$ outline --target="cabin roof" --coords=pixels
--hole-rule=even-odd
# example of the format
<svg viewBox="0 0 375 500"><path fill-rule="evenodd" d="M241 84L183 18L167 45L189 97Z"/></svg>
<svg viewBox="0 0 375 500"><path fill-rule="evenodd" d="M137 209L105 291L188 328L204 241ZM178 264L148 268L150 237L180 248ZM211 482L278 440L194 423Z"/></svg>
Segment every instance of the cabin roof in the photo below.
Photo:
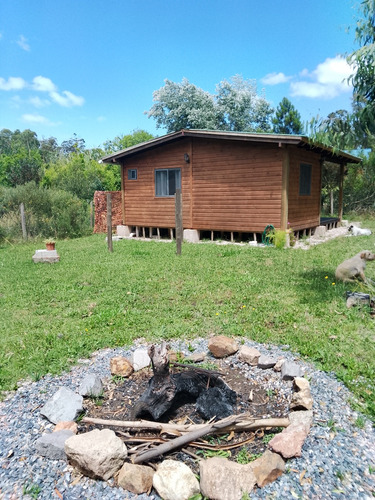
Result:
<svg viewBox="0 0 375 500"><path fill-rule="evenodd" d="M141 152L155 148L165 144L192 137L208 139L228 140L246 142L279 144L280 146L287 145L292 145L320 153L324 161L328 161L339 164L354 163L360 163L361 159L348 153L336 149L313 141L306 136L298 135L263 133L234 132L188 129L182 129L182 130L161 136L139 144L135 145L102 158L102 161L108 163L121 163L121 160L129 156L133 156Z"/></svg>

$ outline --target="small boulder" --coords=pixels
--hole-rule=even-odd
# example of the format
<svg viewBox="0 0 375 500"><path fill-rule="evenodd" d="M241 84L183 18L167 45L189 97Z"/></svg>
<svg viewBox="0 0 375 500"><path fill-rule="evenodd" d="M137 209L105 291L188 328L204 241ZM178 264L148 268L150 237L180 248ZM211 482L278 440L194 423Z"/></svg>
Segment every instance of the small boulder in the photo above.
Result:
<svg viewBox="0 0 375 500"><path fill-rule="evenodd" d="M74 433L72 434L77 434L78 430L78 426L76 422L72 421L61 421L57 423L53 431L53 432L57 432L63 430L69 430Z"/></svg>
<svg viewBox="0 0 375 500"><path fill-rule="evenodd" d="M65 443L67 439L74 435L72 431L64 429L66 430L62 430L48 434L42 435L35 443L35 448L40 455L47 458L57 460L66 460L66 454L64 448Z"/></svg>
<svg viewBox="0 0 375 500"><path fill-rule="evenodd" d="M124 463L118 474L117 478L117 482L119 486L126 490L138 495L139 494L145 493L149 494L151 490L153 482L154 470L150 467L141 465L137 465L128 463Z"/></svg>
<svg viewBox="0 0 375 500"><path fill-rule="evenodd" d="M138 371L150 365L151 360L148 354L148 353L147 349L137 348L132 354L132 363L134 370L134 371Z"/></svg>
<svg viewBox="0 0 375 500"><path fill-rule="evenodd" d="M239 348L237 342L233 339L223 335L219 336L211 337L208 343L208 348L215 358L223 358L233 354L237 352Z"/></svg>
<svg viewBox="0 0 375 500"><path fill-rule="evenodd" d="M310 386L308 380L302 377L296 377L293 383L295 391L292 396L290 407L293 410L311 410L313 406L313 401L310 390Z"/></svg>
<svg viewBox="0 0 375 500"><path fill-rule="evenodd" d="M186 464L173 460L164 460L159 466L153 477L153 485L159 496L163 498L163 500L187 500L191 497L200 493L200 489L198 481L194 474Z"/></svg>
<svg viewBox="0 0 375 500"><path fill-rule="evenodd" d="M273 368L276 364L276 359L270 357L265 355L261 355L259 358L258 362L257 364L258 368L265 369Z"/></svg>
<svg viewBox="0 0 375 500"><path fill-rule="evenodd" d="M255 348L250 347L243 345L240 350L239 353L239 360L248 364L252 366L256 366L258 363L261 353Z"/></svg>
<svg viewBox="0 0 375 500"><path fill-rule="evenodd" d="M285 361L282 366L281 368L281 372L282 380L292 380L296 377L302 377L303 375L302 368L301 370L300 366L293 362L289 361Z"/></svg>
<svg viewBox="0 0 375 500"><path fill-rule="evenodd" d="M75 420L83 410L83 398L69 389L62 386L47 402L41 409L40 413L50 421L55 424L61 421Z"/></svg>
<svg viewBox="0 0 375 500"><path fill-rule="evenodd" d="M101 380L99 376L92 373L86 375L82 381L78 390L78 393L82 396L95 397L100 397L103 393L103 385Z"/></svg>
<svg viewBox="0 0 375 500"><path fill-rule="evenodd" d="M127 448L121 439L117 437L113 431L108 429L98 430L96 429L92 431L70 437L65 443L65 451L69 462L84 474L92 478L100 478L106 481L115 474L122 466L127 456Z"/></svg>
<svg viewBox="0 0 375 500"><path fill-rule="evenodd" d="M112 358L111 357L110 364L110 370L112 375L116 375L124 377L128 377L132 374L134 370L133 366L127 358L120 356Z"/></svg>
<svg viewBox="0 0 375 500"><path fill-rule="evenodd" d="M185 361L193 363L197 363L202 362L204 361L206 357L206 353L202 352L196 352L198 353L193 353L193 354L185 358Z"/></svg>
<svg viewBox="0 0 375 500"><path fill-rule="evenodd" d="M279 372L280 372L283 365L285 361L285 359L283 358L279 358L273 368L274 371Z"/></svg>
<svg viewBox="0 0 375 500"><path fill-rule="evenodd" d="M257 485L260 487L263 487L272 482L282 475L285 470L285 463L279 454L271 452L270 450L266 450L261 457L257 459L251 463L254 474L256 478Z"/></svg>
<svg viewBox="0 0 375 500"><path fill-rule="evenodd" d="M218 500L241 500L244 494L252 491L256 483L256 479L251 464L242 465L220 457L215 457L200 461L200 486L202 495L208 498Z"/></svg>
<svg viewBox="0 0 375 500"><path fill-rule="evenodd" d="M281 454L284 458L301 457L302 447L311 427L312 421L312 411L299 411L297 412L293 412L289 414L290 425L272 439L269 443L269 447L275 452Z"/></svg>

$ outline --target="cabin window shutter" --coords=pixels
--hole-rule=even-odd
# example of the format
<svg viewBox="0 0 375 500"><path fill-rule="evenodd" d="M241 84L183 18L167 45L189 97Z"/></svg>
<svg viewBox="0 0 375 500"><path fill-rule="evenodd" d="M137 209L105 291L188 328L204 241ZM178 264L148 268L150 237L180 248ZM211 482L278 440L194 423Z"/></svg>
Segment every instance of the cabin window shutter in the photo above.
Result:
<svg viewBox="0 0 375 500"><path fill-rule="evenodd" d="M312 168L311 164L307 164L301 163L300 166L299 192L299 195L303 196L307 196L311 195L311 186Z"/></svg>

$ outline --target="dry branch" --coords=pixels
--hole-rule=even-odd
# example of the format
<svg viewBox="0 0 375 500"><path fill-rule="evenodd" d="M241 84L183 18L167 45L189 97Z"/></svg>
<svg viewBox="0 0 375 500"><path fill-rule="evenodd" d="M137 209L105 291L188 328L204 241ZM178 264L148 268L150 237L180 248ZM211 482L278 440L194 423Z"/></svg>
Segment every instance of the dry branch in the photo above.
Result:
<svg viewBox="0 0 375 500"><path fill-rule="evenodd" d="M131 461L136 464L151 460L157 457L165 454L177 448L179 448L207 434L211 433L215 430L220 430L236 422L237 416L233 416L205 425L199 429L194 430L167 442L145 451L138 454Z"/></svg>
<svg viewBox="0 0 375 500"><path fill-rule="evenodd" d="M118 427L130 430L153 430L172 435L180 434L204 428L208 424L176 424L156 422L145 420L129 421L113 420L85 417L81 420L84 423L109 427ZM219 430L213 428L212 433L235 431L248 431L262 428L287 427L290 423L288 418L253 419L250 415L246 414L236 415L236 421Z"/></svg>

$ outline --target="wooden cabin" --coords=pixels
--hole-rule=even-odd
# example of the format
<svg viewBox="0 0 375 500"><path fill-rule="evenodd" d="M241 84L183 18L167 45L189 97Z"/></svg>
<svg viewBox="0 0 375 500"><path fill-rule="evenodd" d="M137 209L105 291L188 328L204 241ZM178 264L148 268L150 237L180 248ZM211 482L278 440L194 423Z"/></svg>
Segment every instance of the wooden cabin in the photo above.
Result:
<svg viewBox="0 0 375 500"><path fill-rule="evenodd" d="M321 222L321 168L324 161L337 164L340 169L340 203L338 220L342 219L342 187L345 164L361 162L357 157L314 143L304 136L193 130L181 130L134 146L105 157L102 161L121 165L122 185L122 210L123 224L139 236L173 236L175 225L175 188L181 188L183 212L183 227L187 234L196 234L193 239L212 238L217 234L229 233L232 240L246 236L259 237L267 225L283 229L290 227L297 232L313 232Z"/></svg>

